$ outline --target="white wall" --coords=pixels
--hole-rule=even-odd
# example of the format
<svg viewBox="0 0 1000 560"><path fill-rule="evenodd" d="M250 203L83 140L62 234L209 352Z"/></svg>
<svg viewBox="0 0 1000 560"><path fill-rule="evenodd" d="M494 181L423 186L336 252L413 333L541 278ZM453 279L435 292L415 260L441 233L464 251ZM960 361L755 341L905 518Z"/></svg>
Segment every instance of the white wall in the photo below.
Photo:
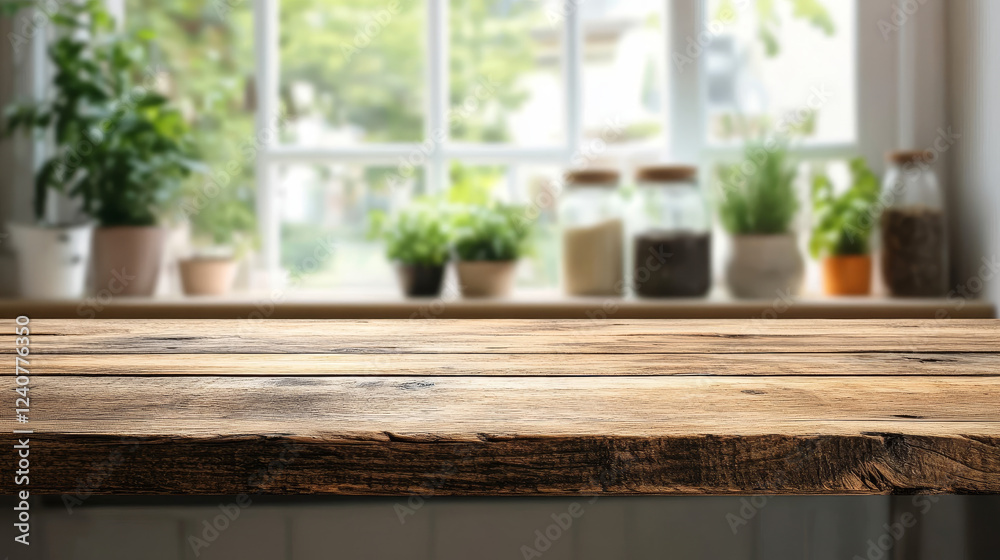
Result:
<svg viewBox="0 0 1000 560"><path fill-rule="evenodd" d="M864 156L877 174L884 172L884 155L886 151L897 148L899 144L899 81L895 73L899 63L899 47L898 34L890 34L888 39L880 29L879 23L891 17L893 0L858 0L858 135L858 144L860 155Z"/></svg>
<svg viewBox="0 0 1000 560"><path fill-rule="evenodd" d="M32 141L24 137L7 139L0 139L0 221L0 297L13 295L16 285L16 260L11 251L11 245L3 227L10 220L31 221L31 202L33 179ZM25 45L19 56L15 56L9 33L19 33L20 17L18 20L0 19L0 75L0 108L6 107L9 102L29 93L32 81L30 69L32 45Z"/></svg>
<svg viewBox="0 0 1000 560"><path fill-rule="evenodd" d="M948 15L950 40L948 81L951 85L951 118L964 137L954 154L954 167L950 175L953 216L952 230L955 240L953 253L956 257L956 282L967 284L971 292L977 287L983 272L994 277L983 282L983 295L1000 305L1000 271L993 273L984 267L984 259L994 263L1000 258L1000 143L1000 40L995 31L1000 27L1000 4L994 0L953 0L949 5Z"/></svg>
<svg viewBox="0 0 1000 560"><path fill-rule="evenodd" d="M965 286L971 295L984 297L1000 305L1000 270L994 279L980 282L983 259L995 263L1000 256L1000 39L995 35L1000 26L1000 3L995 0L859 0L859 67L861 151L878 173L884 171L883 154L888 149L931 149L943 130L961 134L961 139L939 159L935 166L947 200L951 232L953 284ZM886 68L896 71L891 80L886 80Z"/></svg>

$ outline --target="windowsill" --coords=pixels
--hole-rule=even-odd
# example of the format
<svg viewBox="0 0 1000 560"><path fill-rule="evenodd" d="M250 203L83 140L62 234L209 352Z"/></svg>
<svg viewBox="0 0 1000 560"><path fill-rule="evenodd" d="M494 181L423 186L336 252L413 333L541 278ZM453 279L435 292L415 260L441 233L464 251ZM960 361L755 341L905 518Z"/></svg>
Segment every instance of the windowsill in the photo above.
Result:
<svg viewBox="0 0 1000 560"><path fill-rule="evenodd" d="M194 297L116 298L107 303L93 299L78 301L50 301L0 300L0 317L11 318L24 314L34 319L52 318L241 319L399 319L422 318L465 319L835 319L985 319L997 317L996 308L991 302L951 299L894 299L879 297L834 298L817 296L806 296L792 300L734 300L721 294L702 299L569 298L548 292L522 293L508 299L462 299L453 294L440 298L408 299L395 295L332 295L325 293L270 294L245 292L223 297Z"/></svg>

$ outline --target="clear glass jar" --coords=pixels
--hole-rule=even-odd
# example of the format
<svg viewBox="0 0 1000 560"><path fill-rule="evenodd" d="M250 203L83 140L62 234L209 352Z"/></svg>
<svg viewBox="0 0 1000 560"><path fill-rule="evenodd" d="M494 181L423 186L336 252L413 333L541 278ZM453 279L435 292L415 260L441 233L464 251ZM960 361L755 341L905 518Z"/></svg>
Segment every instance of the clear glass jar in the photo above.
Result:
<svg viewBox="0 0 1000 560"><path fill-rule="evenodd" d="M712 244L710 211L707 199L697 183L697 168L690 166L658 166L638 169L636 177L637 187L635 206L629 220L632 233L632 278L636 295L643 297L697 297L706 295L711 287Z"/></svg>
<svg viewBox="0 0 1000 560"><path fill-rule="evenodd" d="M881 221L882 276L891 295L899 297L939 297L947 295L948 265L947 231L943 196L936 176L931 167L933 157L931 153L919 151L891 152L887 158L890 164L884 181L882 198L886 205Z"/></svg>
<svg viewBox="0 0 1000 560"><path fill-rule="evenodd" d="M619 191L619 175L616 171L590 170L569 172L565 175L566 191L559 200L559 218L562 231L562 282L565 292L572 296L616 296L624 293L624 234L623 205Z"/></svg>

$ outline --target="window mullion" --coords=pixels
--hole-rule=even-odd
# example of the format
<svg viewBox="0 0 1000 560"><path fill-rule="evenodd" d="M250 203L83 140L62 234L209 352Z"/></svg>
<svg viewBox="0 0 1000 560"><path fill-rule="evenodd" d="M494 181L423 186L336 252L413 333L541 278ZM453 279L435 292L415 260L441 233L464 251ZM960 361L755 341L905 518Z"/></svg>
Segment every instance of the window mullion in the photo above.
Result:
<svg viewBox="0 0 1000 560"><path fill-rule="evenodd" d="M564 0L563 10L566 15L564 22L564 73L566 101L566 164L571 158L573 153L580 149L582 142L583 97L582 78L583 54L583 33L580 15L580 0Z"/></svg>
<svg viewBox="0 0 1000 560"><path fill-rule="evenodd" d="M449 69L449 53L448 0L428 0L427 27L427 117L425 121L425 141L434 149L428 161L427 178L429 192L443 192L448 183L447 168L443 147L449 141L450 131L448 127L447 116L450 94L448 81Z"/></svg>
<svg viewBox="0 0 1000 560"><path fill-rule="evenodd" d="M704 17L702 9L703 0L674 0L667 5L669 26L666 31L667 39L667 63L669 75L669 119L668 156L670 160L681 162L698 162L705 142L704 99L702 92L702 79L703 57L699 57L695 64L678 65L673 62L675 53L685 53L690 38L697 38L704 27Z"/></svg>
<svg viewBox="0 0 1000 560"><path fill-rule="evenodd" d="M256 83L258 104L255 119L255 132L267 134L278 115L279 65L278 29L279 25L279 9L277 0L254 0L254 10ZM269 283L273 283L278 276L280 263L280 232L278 211L277 172L269 163L268 153L277 142L277 138L272 138L272 142L262 142L261 151L265 157L258 157L256 163L257 194L256 199L261 248L262 265Z"/></svg>
<svg viewBox="0 0 1000 560"><path fill-rule="evenodd" d="M918 49L917 36L917 30L914 25L903 25L899 27L898 38L898 50L899 54L897 71L898 89L898 132L897 145L903 149L918 149L916 138L917 94L917 53Z"/></svg>

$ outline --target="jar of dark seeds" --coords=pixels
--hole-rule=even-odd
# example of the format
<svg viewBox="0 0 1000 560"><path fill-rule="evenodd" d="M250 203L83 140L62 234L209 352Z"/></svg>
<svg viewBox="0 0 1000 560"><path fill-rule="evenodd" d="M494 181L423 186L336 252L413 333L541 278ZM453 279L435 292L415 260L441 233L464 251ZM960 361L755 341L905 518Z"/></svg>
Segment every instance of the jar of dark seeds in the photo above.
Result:
<svg viewBox="0 0 1000 560"><path fill-rule="evenodd" d="M881 263L883 278L891 295L898 297L941 297L947 293L948 259L946 224L942 192L931 166L933 158L929 152L915 151L891 152L887 158L890 164L883 188L883 199L887 204L881 219L882 258Z"/></svg>
<svg viewBox="0 0 1000 560"><path fill-rule="evenodd" d="M697 182L697 168L686 166L658 166L642 168L637 171L637 189L630 227L633 233L632 246L632 282L637 296L652 298L681 297L698 297L707 294L711 286L711 221L707 201Z"/></svg>

